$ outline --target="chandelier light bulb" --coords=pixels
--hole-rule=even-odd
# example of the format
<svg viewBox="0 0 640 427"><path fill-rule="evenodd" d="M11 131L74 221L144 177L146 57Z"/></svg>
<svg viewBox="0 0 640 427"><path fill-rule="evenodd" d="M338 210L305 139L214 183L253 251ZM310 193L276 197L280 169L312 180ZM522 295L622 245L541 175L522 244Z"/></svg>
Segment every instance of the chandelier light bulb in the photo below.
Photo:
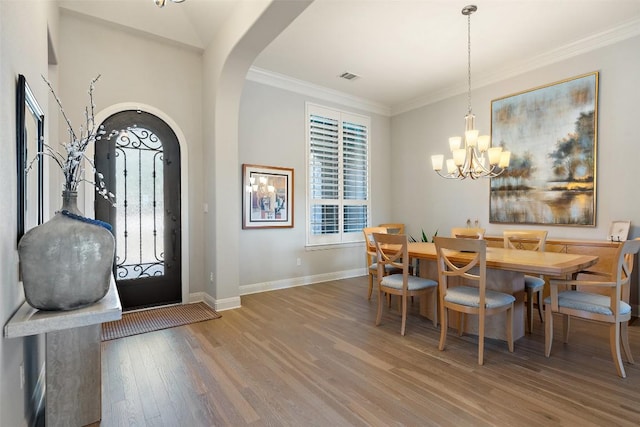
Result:
<svg viewBox="0 0 640 427"><path fill-rule="evenodd" d="M444 159L444 155L433 155L431 159L432 161L432 165L433 169L437 171L442 170Z"/></svg>

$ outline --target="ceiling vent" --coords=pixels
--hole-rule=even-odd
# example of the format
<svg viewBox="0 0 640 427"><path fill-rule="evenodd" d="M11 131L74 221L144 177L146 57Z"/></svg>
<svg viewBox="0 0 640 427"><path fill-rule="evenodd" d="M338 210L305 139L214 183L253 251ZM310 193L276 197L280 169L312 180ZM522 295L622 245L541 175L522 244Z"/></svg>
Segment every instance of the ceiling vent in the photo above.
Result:
<svg viewBox="0 0 640 427"><path fill-rule="evenodd" d="M359 76L348 72L344 72L338 77L348 80L353 80L357 78L359 78Z"/></svg>

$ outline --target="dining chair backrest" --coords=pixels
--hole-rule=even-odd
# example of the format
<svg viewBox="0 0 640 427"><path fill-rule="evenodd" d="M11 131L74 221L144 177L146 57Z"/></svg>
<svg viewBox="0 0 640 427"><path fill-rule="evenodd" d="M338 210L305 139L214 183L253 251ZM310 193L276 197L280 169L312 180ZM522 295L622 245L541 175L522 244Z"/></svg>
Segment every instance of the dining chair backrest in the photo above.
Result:
<svg viewBox="0 0 640 427"><path fill-rule="evenodd" d="M367 227L363 228L363 232L365 240L365 248L366 266L368 273L368 299L371 299L373 288L373 281L377 273L375 241L374 242L373 233L387 233L387 229L384 227Z"/></svg>
<svg viewBox="0 0 640 427"><path fill-rule="evenodd" d="M543 230L505 230L503 233L503 240L504 248L509 249L517 249L537 251L544 251L548 232Z"/></svg>
<svg viewBox="0 0 640 427"><path fill-rule="evenodd" d="M486 287L486 250L487 244L486 240L470 238L457 238L435 237L435 241L438 271L440 299L446 298L447 291L449 287L449 280L452 278L458 278L478 288L480 292L480 309L484 306L485 293ZM473 270L476 266L478 270Z"/></svg>
<svg viewBox="0 0 640 427"><path fill-rule="evenodd" d="M484 239L485 230L486 229L482 228L455 227L451 229L451 237L457 238L476 239Z"/></svg>
<svg viewBox="0 0 640 427"><path fill-rule="evenodd" d="M388 231L386 227L379 226L377 227L371 227L363 228L363 232L365 239L365 243L368 255L369 256L375 257L376 253L376 248L374 239L373 234L376 233L387 233ZM368 258L368 264L371 264L372 260Z"/></svg>
<svg viewBox="0 0 640 427"><path fill-rule="evenodd" d="M503 233L503 245L505 249L527 250L534 251L545 251L547 231L543 230L537 230L515 229L513 230L505 230ZM537 301L537 305L540 321L544 320L542 309L543 305L542 301L545 284L545 280L543 276L538 277L529 275L525 275L524 279L526 295L527 295L526 304L526 324L528 332L533 334L534 321L533 323L534 301L534 296Z"/></svg>
<svg viewBox="0 0 640 427"><path fill-rule="evenodd" d="M634 264L635 255L640 251L640 238L625 241L618 249L619 254L617 260L616 276L613 278L619 285L619 294L621 300L628 303L630 299L630 285Z"/></svg>
<svg viewBox="0 0 640 427"><path fill-rule="evenodd" d="M406 235L402 234L373 233L375 243L379 277L384 276L385 268L394 267L392 268L402 269L403 276L408 276L409 272L408 239ZM406 288L408 280L404 280L404 287Z"/></svg>
<svg viewBox="0 0 640 427"><path fill-rule="evenodd" d="M387 228L387 233L392 234L405 234L405 224L403 223L385 223L378 226Z"/></svg>

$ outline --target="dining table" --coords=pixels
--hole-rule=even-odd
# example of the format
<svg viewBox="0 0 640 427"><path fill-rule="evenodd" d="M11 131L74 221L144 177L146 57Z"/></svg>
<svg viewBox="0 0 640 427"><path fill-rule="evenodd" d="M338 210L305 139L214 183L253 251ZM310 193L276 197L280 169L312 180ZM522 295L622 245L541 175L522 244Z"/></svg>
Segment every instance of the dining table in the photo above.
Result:
<svg viewBox="0 0 640 427"><path fill-rule="evenodd" d="M486 267L487 288L510 294L515 297L513 321L513 334L514 340L524 336L525 325L524 312L524 300L526 293L524 289L524 274L557 278L565 278L570 277L592 266L598 262L598 256L590 255L510 249L495 247L486 247ZM438 281L437 260L435 244L426 242L409 242L408 247L408 256L419 261L419 276ZM485 337L506 340L506 313L487 317L485 325ZM478 327L477 316L470 316L465 316L464 332L477 335ZM433 312L426 300L420 300L420 313L431 319L439 314ZM456 258L462 262L471 258L473 254L460 252L452 257L455 263ZM449 324L457 327L457 318L452 316L449 320Z"/></svg>

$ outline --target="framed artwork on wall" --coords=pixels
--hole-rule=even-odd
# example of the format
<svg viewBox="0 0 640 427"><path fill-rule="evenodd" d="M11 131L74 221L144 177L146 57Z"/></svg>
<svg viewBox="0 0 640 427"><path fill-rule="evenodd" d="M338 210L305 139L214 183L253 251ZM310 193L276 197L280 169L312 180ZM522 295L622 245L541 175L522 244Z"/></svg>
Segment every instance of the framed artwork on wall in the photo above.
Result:
<svg viewBox="0 0 640 427"><path fill-rule="evenodd" d="M292 228L294 224L293 217L294 170L290 168L243 164L243 229L262 228Z"/></svg>
<svg viewBox="0 0 640 427"><path fill-rule="evenodd" d="M613 221L610 225L608 239L613 242L622 242L627 240L630 228L631 221L627 220L620 221Z"/></svg>
<svg viewBox="0 0 640 427"><path fill-rule="evenodd" d="M44 127L44 114L28 84L24 75L19 75L17 87L17 121L16 125L17 143L17 220L17 236L18 242L26 231L43 222L43 165L42 156L38 155L43 149Z"/></svg>
<svg viewBox="0 0 640 427"><path fill-rule="evenodd" d="M491 104L491 128L492 144L511 151L510 166L499 177L491 179L490 194L490 223L596 226L596 179L598 72L593 72L493 100Z"/></svg>

